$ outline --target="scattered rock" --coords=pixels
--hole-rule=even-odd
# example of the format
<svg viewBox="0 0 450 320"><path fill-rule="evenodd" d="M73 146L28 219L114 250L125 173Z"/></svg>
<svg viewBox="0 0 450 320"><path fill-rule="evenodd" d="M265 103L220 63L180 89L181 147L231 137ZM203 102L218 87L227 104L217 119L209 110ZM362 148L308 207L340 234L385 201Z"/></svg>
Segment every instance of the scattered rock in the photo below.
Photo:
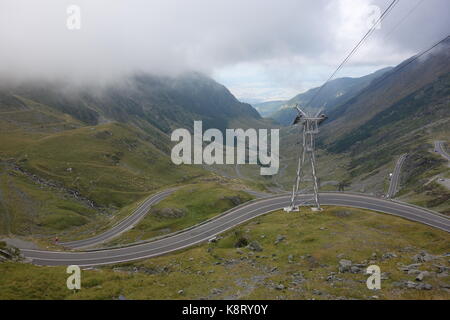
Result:
<svg viewBox="0 0 450 320"><path fill-rule="evenodd" d="M293 274L292 273L292 277L293 279L292 284L297 285L301 284L303 282L307 280L304 277L302 272L297 272Z"/></svg>
<svg viewBox="0 0 450 320"><path fill-rule="evenodd" d="M416 289L421 290L431 290L433 288L432 285L431 285L427 283L421 283L417 285L416 288Z"/></svg>
<svg viewBox="0 0 450 320"><path fill-rule="evenodd" d="M416 278L417 281L422 281L424 278L429 276L429 272L427 271L423 271L419 273Z"/></svg>
<svg viewBox="0 0 450 320"><path fill-rule="evenodd" d="M383 254L381 258L382 260L386 260L394 258L397 258L397 255L394 253L386 253L384 254Z"/></svg>
<svg viewBox="0 0 450 320"><path fill-rule="evenodd" d="M430 290L433 288L432 285L431 285L427 283L418 283L411 281L407 280L409 281L403 281L394 283L394 286L401 287L409 289L426 290Z"/></svg>
<svg viewBox="0 0 450 320"><path fill-rule="evenodd" d="M407 274L412 275L417 275L421 273L421 271L416 269L411 269L407 271Z"/></svg>
<svg viewBox="0 0 450 320"><path fill-rule="evenodd" d="M335 272L330 272L326 279L326 281L330 282L337 281L342 281L343 279L337 277Z"/></svg>
<svg viewBox="0 0 450 320"><path fill-rule="evenodd" d="M283 284L279 284L275 286L275 289L278 290L284 290L284 288L285 288Z"/></svg>
<svg viewBox="0 0 450 320"><path fill-rule="evenodd" d="M344 259L341 259L339 262L339 272L342 273L349 272L351 270L352 262L352 261Z"/></svg>
<svg viewBox="0 0 450 320"><path fill-rule="evenodd" d="M437 257L430 254L429 254L425 251L423 251L418 254L414 256L413 257L413 261L419 263L424 262L428 262L433 260Z"/></svg>
<svg viewBox="0 0 450 320"><path fill-rule="evenodd" d="M211 291L211 293L215 295L223 293L221 292L223 291L217 288L213 288Z"/></svg>
<svg viewBox="0 0 450 320"><path fill-rule="evenodd" d="M450 268L446 266L438 265L433 265L436 269L437 267L437 272L439 273L443 273L449 271L450 271Z"/></svg>
<svg viewBox="0 0 450 320"><path fill-rule="evenodd" d="M286 239L285 238L285 237L281 235L278 235L276 238L275 242L273 243L276 245Z"/></svg>
<svg viewBox="0 0 450 320"><path fill-rule="evenodd" d="M403 271L407 273L411 270L415 270L416 269L420 266L421 266L421 263L415 263L417 264L406 265L408 266L403 266L399 267L399 270Z"/></svg>
<svg viewBox="0 0 450 320"><path fill-rule="evenodd" d="M253 251L257 251L258 252L263 251L263 250L260 244L256 241L252 241L248 246L249 249Z"/></svg>
<svg viewBox="0 0 450 320"><path fill-rule="evenodd" d="M316 289L314 289L313 292L314 295L321 295L324 294L320 291Z"/></svg>
<svg viewBox="0 0 450 320"><path fill-rule="evenodd" d="M354 265L353 264L350 268L350 272L355 274L358 273L362 273L363 271L364 270L359 267Z"/></svg>

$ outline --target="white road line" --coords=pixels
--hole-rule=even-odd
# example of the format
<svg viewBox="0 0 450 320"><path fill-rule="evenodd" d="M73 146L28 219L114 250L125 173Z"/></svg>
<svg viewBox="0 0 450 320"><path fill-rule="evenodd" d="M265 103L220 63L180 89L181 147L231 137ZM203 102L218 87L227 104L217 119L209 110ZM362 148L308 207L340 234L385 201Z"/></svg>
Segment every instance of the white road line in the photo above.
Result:
<svg viewBox="0 0 450 320"><path fill-rule="evenodd" d="M124 260L120 260L104 262L95 262L82 265L96 265L111 264L134 260L138 260L182 249L204 241L216 235L224 232L236 226L254 218L279 209L272 207L283 205L289 200L289 195L280 196L280 199L274 198L260 201L247 206L242 207L235 211L229 213L234 215L242 210L255 205L260 205L262 202L273 201L275 202L262 207L259 207L247 212L243 215L235 217L225 222L228 224L238 220L239 222L224 228L223 225L216 226L202 232L180 240L154 248L149 248L145 250L131 252L113 256L80 258L73 257L75 261L89 261L96 260L98 261L142 254L144 255ZM432 213L425 212L428 216L418 215L410 211L418 208L412 207L408 212L397 207L408 207L397 203L391 203L392 207L384 206L379 199L365 197L369 200L374 200L375 203L341 199L333 199L331 194L331 199L325 199L326 205L334 205L347 205L344 203L348 202L348 206L359 207L355 204L361 204L360 208L377 211L401 217L407 219L433 226L426 221L430 221L435 224L441 224L445 226L449 226L448 221L433 221L428 215L432 217ZM23 251L40 253L45 254L68 254L81 255L90 253L76 252L59 252L28 250ZM179 246L173 249L145 255L145 253L163 249L183 242L189 242L185 245ZM41 261L67 261L72 261L72 258L57 259L36 257L32 260ZM209 224L216 223L220 220L226 217L230 218L230 214L219 218L199 227L200 228L208 227ZM269 210L260 212L254 216L253 212L269 208ZM175 235L174 237L179 237L188 236L190 233ZM114 249L115 250L124 250L128 248L136 248L137 246ZM398 213L392 213L392 210L408 215L410 215L405 217ZM155 244L155 242L150 242L139 246L145 245L150 246ZM156 242L167 241L171 238L165 238ZM410 216L419 218L424 221L418 221ZM356 197L352 195L339 194L345 197L351 196ZM379 209L368 208L369 205ZM439 220L446 220L438 216ZM199 240L192 240L199 237ZM106 250L107 254L111 251Z"/></svg>

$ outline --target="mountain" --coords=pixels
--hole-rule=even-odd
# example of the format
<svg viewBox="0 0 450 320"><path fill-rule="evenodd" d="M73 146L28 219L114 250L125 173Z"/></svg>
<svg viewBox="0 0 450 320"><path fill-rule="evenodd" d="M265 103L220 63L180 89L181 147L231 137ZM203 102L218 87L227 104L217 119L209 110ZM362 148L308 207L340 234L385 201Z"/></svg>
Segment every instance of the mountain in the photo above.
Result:
<svg viewBox="0 0 450 320"><path fill-rule="evenodd" d="M402 200L412 202L450 215L450 190L436 181L448 175L450 171L445 160L434 152L434 141L441 140L449 142L450 132L450 41L446 41L427 54L417 59L413 57L405 61L368 86L350 100L329 112L330 121L322 127L318 145L334 156L350 159L345 166L347 178L357 185L363 185L380 194L384 192L383 186L388 170L392 170L393 164L402 153L408 154L401 172L401 190L399 194Z"/></svg>
<svg viewBox="0 0 450 320"><path fill-rule="evenodd" d="M205 129L212 127L221 129L226 128L229 122L238 118L260 119L259 113L248 104L239 102L229 91L226 87L199 73L187 73L177 77L165 77L140 74L102 88L81 87L71 88L63 84L47 83L26 83L15 87L3 89L1 95L4 101L13 101L15 95L45 104L51 108L70 115L86 124L95 125L105 121L133 122L138 125L144 121L167 134L175 128L184 127L191 127L194 120L203 119Z"/></svg>
<svg viewBox="0 0 450 320"><path fill-rule="evenodd" d="M404 153L408 154L401 170L400 180L399 199L438 211L445 214L450 214L450 192L444 181L450 177L450 169L447 161L434 151L434 141L439 140L446 141L449 149L450 138L450 40L417 59L412 57L373 79L369 84L345 101L327 110L328 120L321 126L316 145L318 173L321 184L321 190L328 191L335 190L340 182L347 184L346 190L367 193L381 196L386 194L390 175L398 158ZM271 181L279 187L289 191L293 183L300 147L298 126L283 127L280 133L280 150L282 167L279 174ZM310 184L305 183L301 186L307 188Z"/></svg>
<svg viewBox="0 0 450 320"><path fill-rule="evenodd" d="M432 91L433 83L440 83L445 88L445 79L450 70L450 40L448 40L432 51L419 59L411 58L403 62L393 69L389 71L365 88L351 99L328 113L330 120L322 129L322 138L330 150L341 152L347 150L352 147L352 143L347 141L359 131L364 129L369 121L373 121L383 112L393 112L406 102L402 99L408 99L418 94L427 87ZM405 111L398 120L411 116L410 111ZM425 100L424 103L433 103L434 100ZM376 128L381 127L383 123L377 123ZM426 108L423 104L420 108ZM444 97L446 92L444 88Z"/></svg>
<svg viewBox="0 0 450 320"><path fill-rule="evenodd" d="M170 159L171 146L170 134L174 128L192 128L194 120L203 120L205 130L209 127L221 129L247 126L256 127L265 125L258 112L249 105L238 101L224 86L203 75L196 73L188 73L177 77L164 77L141 74L102 87L72 86L65 83L43 82L30 82L12 85L2 78L0 89L0 234L45 234L83 232L102 227L129 212L137 201L162 188L212 175L200 166L175 166Z"/></svg>
<svg viewBox="0 0 450 320"><path fill-rule="evenodd" d="M261 116L267 118L280 109L280 107L286 103L288 101L284 101L280 100L278 101L271 101L255 104L253 104L253 107L258 111Z"/></svg>
<svg viewBox="0 0 450 320"><path fill-rule="evenodd" d="M323 109L328 112L330 110L352 98L356 94L371 83L374 79L378 78L390 70L392 69L390 67L384 68L373 73L359 78L352 78L348 77L335 79L327 83L318 96L309 104L308 104L321 87L311 89L304 93L298 95L288 101L280 107L278 111L271 115L271 118L282 125L286 126L291 124L296 115L296 111L292 109L295 104L299 104L305 111L316 112L320 109Z"/></svg>

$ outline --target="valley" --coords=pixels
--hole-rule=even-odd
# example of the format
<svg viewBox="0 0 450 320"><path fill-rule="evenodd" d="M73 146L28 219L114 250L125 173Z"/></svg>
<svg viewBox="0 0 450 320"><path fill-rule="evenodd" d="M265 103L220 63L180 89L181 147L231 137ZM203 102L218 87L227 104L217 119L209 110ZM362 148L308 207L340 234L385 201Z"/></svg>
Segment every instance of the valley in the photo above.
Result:
<svg viewBox="0 0 450 320"><path fill-rule="evenodd" d="M117 299L121 296L133 299L274 299L449 299L448 268L450 198L448 153L450 149L450 89L449 40L438 49L417 61L409 59L395 67L384 68L365 77L333 79L313 105L307 103L321 88L314 88L289 100L274 101L254 107L237 100L226 87L200 73L192 72L173 77L139 73L103 88L72 87L64 83L45 83L1 84L0 89L0 233L2 252L0 266L0 299L34 299L40 294L49 299ZM277 174L262 175L262 171L271 163L244 153L237 161L208 163L187 161L176 163L171 158L176 141L170 135L178 129L189 135L217 128L215 138L223 148L223 137L230 128L253 131L260 129L280 133L279 152L274 148L269 156L279 159ZM288 204L300 150L299 127L290 125L296 114L294 103L313 113L322 108L329 118L321 127L316 146L320 197L325 211L313 214L306 208L296 215L281 212ZM49 291L42 287L65 276L62 266L72 264L84 266L83 290L72 294L60 288ZM364 268L373 263L381 264L387 291L375 296L363 286ZM311 192L311 176L300 183L301 197ZM202 159L204 143L194 144L194 152L200 150ZM11 283L28 278L15 291ZM44 285L30 278L30 273L44 280ZM261 152L260 139L254 150ZM199 130L195 123L201 120L203 127Z"/></svg>

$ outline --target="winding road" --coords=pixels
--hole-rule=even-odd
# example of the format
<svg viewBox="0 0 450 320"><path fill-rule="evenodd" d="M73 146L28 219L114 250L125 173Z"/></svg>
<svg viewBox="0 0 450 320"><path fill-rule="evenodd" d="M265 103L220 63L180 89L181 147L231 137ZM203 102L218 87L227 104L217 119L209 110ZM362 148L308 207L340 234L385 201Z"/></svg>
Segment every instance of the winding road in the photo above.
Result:
<svg viewBox="0 0 450 320"><path fill-rule="evenodd" d="M401 168L408 154L404 154L399 157L399 158L396 163L393 174L392 175L390 181L389 190L388 188L387 198L393 198L395 195L397 191L399 183L400 177Z"/></svg>
<svg viewBox="0 0 450 320"><path fill-rule="evenodd" d="M84 252L69 252L21 249L23 255L35 264L42 265L64 265L95 266L120 263L154 257L185 248L207 241L213 237L254 218L283 208L290 204L290 194L284 194L252 201L234 208L219 216L204 223L158 240L126 247ZM428 210L403 203L363 195L344 193L321 193L320 197L322 205L331 205L360 208L386 213L428 225L450 233L450 219ZM303 197L310 197L310 195L301 195L299 201ZM159 197L159 201L163 198L169 194Z"/></svg>
<svg viewBox="0 0 450 320"><path fill-rule="evenodd" d="M176 191L176 187L172 189L169 189L156 194L148 198L140 205L135 209L133 213L126 218L122 220L117 224L107 231L96 236L88 239L60 243L62 246L73 249L77 249L90 247L98 245L106 241L116 237L126 231L130 229L140 221L147 213L149 209L152 205L157 203L171 194Z"/></svg>
<svg viewBox="0 0 450 320"><path fill-rule="evenodd" d="M444 145L444 141L435 141L435 151L445 158L449 161L450 161L450 156L445 150Z"/></svg>

